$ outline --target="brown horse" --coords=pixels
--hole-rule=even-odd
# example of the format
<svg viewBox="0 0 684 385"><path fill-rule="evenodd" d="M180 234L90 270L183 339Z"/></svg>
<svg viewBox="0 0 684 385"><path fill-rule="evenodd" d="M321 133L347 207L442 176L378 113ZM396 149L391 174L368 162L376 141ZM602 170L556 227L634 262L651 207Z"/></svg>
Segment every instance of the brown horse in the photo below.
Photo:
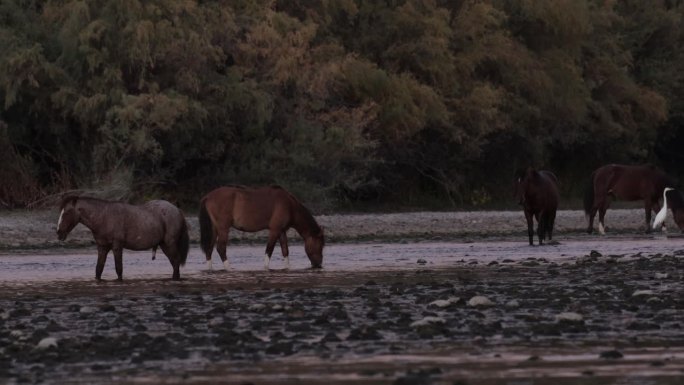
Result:
<svg viewBox="0 0 684 385"><path fill-rule="evenodd" d="M289 268L289 252L287 243L286 232L290 227L294 228L304 240L305 251L313 268L320 268L322 264L324 241L324 232L306 207L287 191L279 186L274 186L259 188L249 188L238 186L228 186L215 189L202 198L199 216L202 249L206 255L207 267L211 270L211 256L214 245L224 265L225 270L229 269L226 253L229 237L229 231L231 227L241 231L252 232L268 229L269 235L266 249L265 268L269 268L270 260L276 241L280 242L281 250L287 266Z"/></svg>
<svg viewBox="0 0 684 385"><path fill-rule="evenodd" d="M189 246L188 230L184 215L175 205L163 200L150 201L142 205L135 205L86 197L68 196L61 201L57 232L59 240L63 241L75 226L81 223L91 230L98 248L98 259L96 267L96 279L100 280L109 250L113 251L118 280L122 280L122 249L137 250L153 249L153 259L159 246L171 262L173 269L172 279L180 280L179 266L186 263Z"/></svg>
<svg viewBox="0 0 684 385"><path fill-rule="evenodd" d="M674 186L672 180L663 172L651 165L641 165L637 166L610 164L599 168L592 173L589 185L584 198L584 210L588 220L587 233L593 233L593 223L597 210L599 214L599 234L605 234L605 214L612 199L631 201L644 200L646 231L651 232L651 211L657 211L661 208L659 201L665 188Z"/></svg>
<svg viewBox="0 0 684 385"><path fill-rule="evenodd" d="M533 168L529 168L525 171L519 171L516 176L515 189L515 193L519 204L523 206L524 213L526 218L528 229L529 244L533 245L534 232L533 227L533 217L536 219L538 224L537 233L540 246L548 234L548 240L552 239L553 228L559 201L560 200L557 185L557 178L552 172L543 170L538 171Z"/></svg>

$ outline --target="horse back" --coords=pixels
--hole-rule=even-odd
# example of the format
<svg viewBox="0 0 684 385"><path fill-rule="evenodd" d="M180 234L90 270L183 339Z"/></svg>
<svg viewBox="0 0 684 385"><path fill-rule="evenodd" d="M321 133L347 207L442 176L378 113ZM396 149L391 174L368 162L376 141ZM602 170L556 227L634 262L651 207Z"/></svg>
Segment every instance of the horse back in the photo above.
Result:
<svg viewBox="0 0 684 385"><path fill-rule="evenodd" d="M286 228L292 223L292 202L291 195L285 190L276 186L257 188L250 188L230 186L225 186L214 190L205 196L202 200L213 222L220 227L233 227L242 231L253 232L275 227Z"/></svg>
<svg viewBox="0 0 684 385"><path fill-rule="evenodd" d="M594 183L595 187L599 193L610 194L614 195L618 199L630 201L652 198L662 194L663 189L671 183L670 179L665 173L653 166L649 165L628 165L610 164L602 167L596 170L594 177Z"/></svg>

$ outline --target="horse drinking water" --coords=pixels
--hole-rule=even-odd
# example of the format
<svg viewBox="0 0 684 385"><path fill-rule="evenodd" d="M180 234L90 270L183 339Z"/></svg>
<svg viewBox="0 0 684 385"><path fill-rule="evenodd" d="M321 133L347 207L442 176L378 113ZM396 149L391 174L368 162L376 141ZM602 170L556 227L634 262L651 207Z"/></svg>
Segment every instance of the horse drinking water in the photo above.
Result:
<svg viewBox="0 0 684 385"><path fill-rule="evenodd" d="M306 207L301 204L297 199L282 187L274 186L259 188L250 188L238 186L228 186L215 189L202 198L200 208L199 217L201 236L201 246L206 256L207 266L211 270L211 256L214 245L224 265L225 270L229 269L226 251L229 239L229 231L231 227L241 231L252 232L268 229L269 233L266 249L265 268L269 269L270 259L277 241L279 241L286 265L289 269L289 252L287 243L286 232L290 227L294 228L304 240L305 251L313 268L320 268L322 264L324 241L324 232Z"/></svg>
<svg viewBox="0 0 684 385"><path fill-rule="evenodd" d="M651 211L658 211L660 207L659 201L666 186L673 186L671 179L663 172L651 165L643 165L633 166L627 165L609 164L596 169L591 176L589 186L584 197L584 209L588 222L587 232L592 234L594 220L597 210L599 214L599 234L605 234L605 214L612 199L631 201L644 200L646 231L650 232Z"/></svg>
<svg viewBox="0 0 684 385"><path fill-rule="evenodd" d="M154 200L141 205L135 205L86 197L68 196L61 201L57 232L59 240L63 241L77 224L81 223L91 230L98 249L98 259L96 267L96 279L100 280L108 253L113 251L118 279L122 281L122 249L137 250L153 249L153 254L159 246L169 260L173 268L172 278L176 280L180 279L179 267L186 262L189 246L187 223L183 214L175 205L163 200Z"/></svg>
<svg viewBox="0 0 684 385"><path fill-rule="evenodd" d="M552 233L559 201L560 200L557 185L557 178L552 172L543 170L538 171L533 168L529 168L525 171L518 171L515 184L515 193L519 204L523 206L524 213L526 218L528 229L529 244L533 245L534 232L533 227L533 217L536 218L538 224L537 233L540 246L548 234L548 240L552 240Z"/></svg>

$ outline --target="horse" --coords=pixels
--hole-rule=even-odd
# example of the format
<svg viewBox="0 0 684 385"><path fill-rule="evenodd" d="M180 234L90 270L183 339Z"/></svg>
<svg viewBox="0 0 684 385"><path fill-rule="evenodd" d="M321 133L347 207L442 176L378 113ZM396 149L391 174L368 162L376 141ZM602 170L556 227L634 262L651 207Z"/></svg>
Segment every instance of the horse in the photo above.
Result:
<svg viewBox="0 0 684 385"><path fill-rule="evenodd" d="M540 246L548 234L548 241L552 240L553 227L560 198L557 183L557 178L552 172L544 170L536 170L530 167L525 171L520 170L516 173L515 190L515 194L519 204L523 207L528 229L529 245L533 245L534 232L533 225L533 217L536 219L538 224L537 233Z"/></svg>
<svg viewBox="0 0 684 385"><path fill-rule="evenodd" d="M206 256L207 269L211 269L211 254L215 245L226 271L230 269L226 253L231 228L247 232L255 232L268 229L269 233L264 262L264 269L269 269L270 261L276 242L280 243L281 250L287 268L289 268L289 251L287 243L286 232L289 228L294 228L304 240L305 251L313 268L321 268L325 241L323 228L318 224L308 209L291 194L282 187L274 186L251 188L240 186L228 186L220 187L208 193L201 199L199 216L201 239L201 247Z"/></svg>
<svg viewBox="0 0 684 385"><path fill-rule="evenodd" d="M96 268L96 280L100 280L109 250L113 251L116 273L120 282L123 278L122 254L124 248L130 250L153 250L153 259L155 258L157 247L160 247L169 260L173 268L172 280L180 280L180 266L185 264L189 248L188 226L182 211L168 201L154 200L141 205L136 205L81 196L68 196L63 198L59 208L61 210L57 226L58 240L63 241L76 225L81 223L91 230L98 249L98 258Z"/></svg>
<svg viewBox="0 0 684 385"><path fill-rule="evenodd" d="M657 215L655 219L652 227L654 230L662 226L664 233L666 230L664 223L666 218L668 206L671 208L676 225L684 232L684 199L681 192L670 187L664 188L663 197L663 205L660 211Z"/></svg>
<svg viewBox="0 0 684 385"><path fill-rule="evenodd" d="M651 165L627 165L611 164L600 167L592 173L584 199L584 209L588 224L587 231L590 235L593 231L593 223L597 210L599 214L599 231L600 235L605 235L605 214L610 204L611 199L630 201L644 200L646 232L651 232L651 211L657 212L660 208L659 200L665 188L674 185L671 179L662 171Z"/></svg>

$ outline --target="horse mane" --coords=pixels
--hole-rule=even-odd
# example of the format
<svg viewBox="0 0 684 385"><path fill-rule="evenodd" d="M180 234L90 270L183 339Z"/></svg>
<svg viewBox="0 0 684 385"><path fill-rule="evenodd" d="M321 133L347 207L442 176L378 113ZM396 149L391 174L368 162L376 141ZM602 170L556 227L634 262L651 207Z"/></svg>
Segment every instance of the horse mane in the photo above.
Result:
<svg viewBox="0 0 684 385"><path fill-rule="evenodd" d="M678 210L684 209L684 197L682 197L682 193L678 190L667 191L666 196L668 200L667 202L670 206L670 207L673 211Z"/></svg>
<svg viewBox="0 0 684 385"><path fill-rule="evenodd" d="M279 189L287 193L291 200L297 204L301 208L302 218L307 224L309 228L313 231L314 234L319 234L323 231L320 226L315 219L308 208L304 205L292 194L288 191L282 187L278 185L271 185L270 187L275 189Z"/></svg>
<svg viewBox="0 0 684 385"><path fill-rule="evenodd" d="M73 201L74 203L79 200L85 200L92 201L100 203L123 203L119 201L112 201L94 197L74 195L68 195L64 197L63 197L59 208L62 209L68 204Z"/></svg>

